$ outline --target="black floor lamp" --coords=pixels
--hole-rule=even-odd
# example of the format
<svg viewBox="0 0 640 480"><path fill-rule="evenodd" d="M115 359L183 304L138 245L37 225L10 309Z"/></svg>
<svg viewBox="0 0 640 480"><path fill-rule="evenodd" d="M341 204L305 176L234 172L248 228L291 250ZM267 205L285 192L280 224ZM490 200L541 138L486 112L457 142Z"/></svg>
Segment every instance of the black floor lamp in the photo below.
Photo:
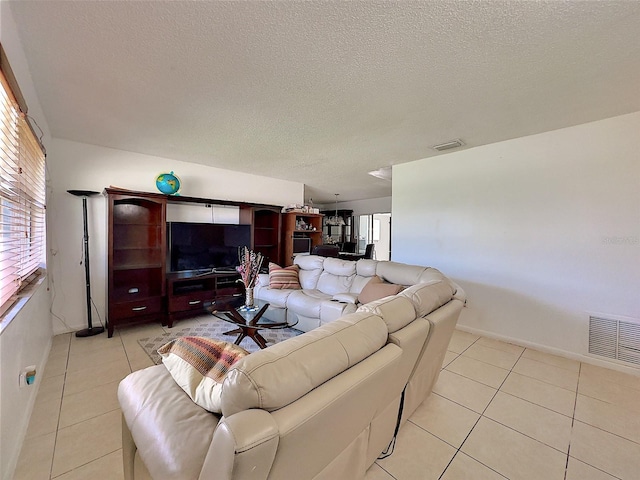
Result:
<svg viewBox="0 0 640 480"><path fill-rule="evenodd" d="M104 332L104 327L101 326L97 327L92 327L91 302L90 279L90 274L88 233L87 212L87 198L90 196L99 194L99 192L84 190L68 190L68 193L77 196L82 197L83 205L83 217L84 235L83 239L84 245L84 263L85 269L86 291L87 314L88 328L80 330L75 333L76 337L87 337L96 335Z"/></svg>

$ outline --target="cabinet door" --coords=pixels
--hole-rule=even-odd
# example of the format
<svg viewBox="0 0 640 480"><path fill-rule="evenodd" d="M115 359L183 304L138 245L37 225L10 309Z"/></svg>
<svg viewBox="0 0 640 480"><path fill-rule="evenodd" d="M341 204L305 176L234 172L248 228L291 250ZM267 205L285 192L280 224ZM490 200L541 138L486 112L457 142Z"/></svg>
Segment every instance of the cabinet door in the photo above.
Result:
<svg viewBox="0 0 640 480"><path fill-rule="evenodd" d="M162 268L156 268L114 269L111 273L112 280L109 291L109 302L125 302L132 301L144 298L159 296L163 296L164 274Z"/></svg>

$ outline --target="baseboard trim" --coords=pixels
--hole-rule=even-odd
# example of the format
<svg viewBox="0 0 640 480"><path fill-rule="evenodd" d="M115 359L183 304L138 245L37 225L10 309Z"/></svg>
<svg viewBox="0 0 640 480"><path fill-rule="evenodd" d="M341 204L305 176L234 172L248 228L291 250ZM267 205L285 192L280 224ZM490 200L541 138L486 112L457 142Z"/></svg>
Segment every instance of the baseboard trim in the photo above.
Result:
<svg viewBox="0 0 640 480"><path fill-rule="evenodd" d="M516 338L514 338L479 329L459 324L456 327L458 330L505 342L551 354L601 367L607 368L636 376L640 376L640 368L630 366L621 362L614 360L606 360L594 356L576 353L545 345Z"/></svg>

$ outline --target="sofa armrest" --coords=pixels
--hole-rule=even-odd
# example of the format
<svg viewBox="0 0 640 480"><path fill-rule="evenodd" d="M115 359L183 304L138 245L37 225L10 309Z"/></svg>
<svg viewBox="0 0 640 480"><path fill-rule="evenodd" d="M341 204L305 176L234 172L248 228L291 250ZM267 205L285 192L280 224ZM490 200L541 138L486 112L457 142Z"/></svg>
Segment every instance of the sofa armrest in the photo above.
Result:
<svg viewBox="0 0 640 480"><path fill-rule="evenodd" d="M259 273L258 278L257 286L263 286L268 287L270 284L269 278L269 274L260 274Z"/></svg>
<svg viewBox="0 0 640 480"><path fill-rule="evenodd" d="M357 302L358 295L354 293L339 293L334 295L333 294L332 300L340 302L347 303L356 304Z"/></svg>
<svg viewBox="0 0 640 480"><path fill-rule="evenodd" d="M279 441L279 433L276 422L267 411L256 409L249 409L221 419L215 431L199 477L204 480L214 478L224 480L238 479L255 480L262 480L267 478L276 453Z"/></svg>
<svg viewBox="0 0 640 480"><path fill-rule="evenodd" d="M450 281L453 285L455 289L455 292L453 298L459 300L465 304L466 306L466 301L467 297L466 296L466 292L456 283L452 281Z"/></svg>
<svg viewBox="0 0 640 480"><path fill-rule="evenodd" d="M332 300L323 300L320 306L320 325L323 325L339 319L343 316L356 311L357 307L355 303L350 303Z"/></svg>

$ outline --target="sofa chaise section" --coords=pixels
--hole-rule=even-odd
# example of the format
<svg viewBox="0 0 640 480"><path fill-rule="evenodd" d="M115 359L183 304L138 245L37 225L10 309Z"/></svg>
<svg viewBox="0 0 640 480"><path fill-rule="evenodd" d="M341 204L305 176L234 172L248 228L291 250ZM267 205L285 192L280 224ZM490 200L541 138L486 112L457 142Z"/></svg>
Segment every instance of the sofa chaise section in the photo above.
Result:
<svg viewBox="0 0 640 480"><path fill-rule="evenodd" d="M124 416L125 455L130 461L127 478L185 479L214 479L362 478L368 466L367 459L383 449L392 437L398 405L397 398L403 386L396 373L402 352L400 348L387 342L388 333L385 322L377 315L362 312L352 314L308 333L251 354L239 361L228 374L223 387L221 416L207 412L196 405L171 379L163 364L130 374L120 385L118 393ZM371 434L371 424L376 424L375 435Z"/></svg>

